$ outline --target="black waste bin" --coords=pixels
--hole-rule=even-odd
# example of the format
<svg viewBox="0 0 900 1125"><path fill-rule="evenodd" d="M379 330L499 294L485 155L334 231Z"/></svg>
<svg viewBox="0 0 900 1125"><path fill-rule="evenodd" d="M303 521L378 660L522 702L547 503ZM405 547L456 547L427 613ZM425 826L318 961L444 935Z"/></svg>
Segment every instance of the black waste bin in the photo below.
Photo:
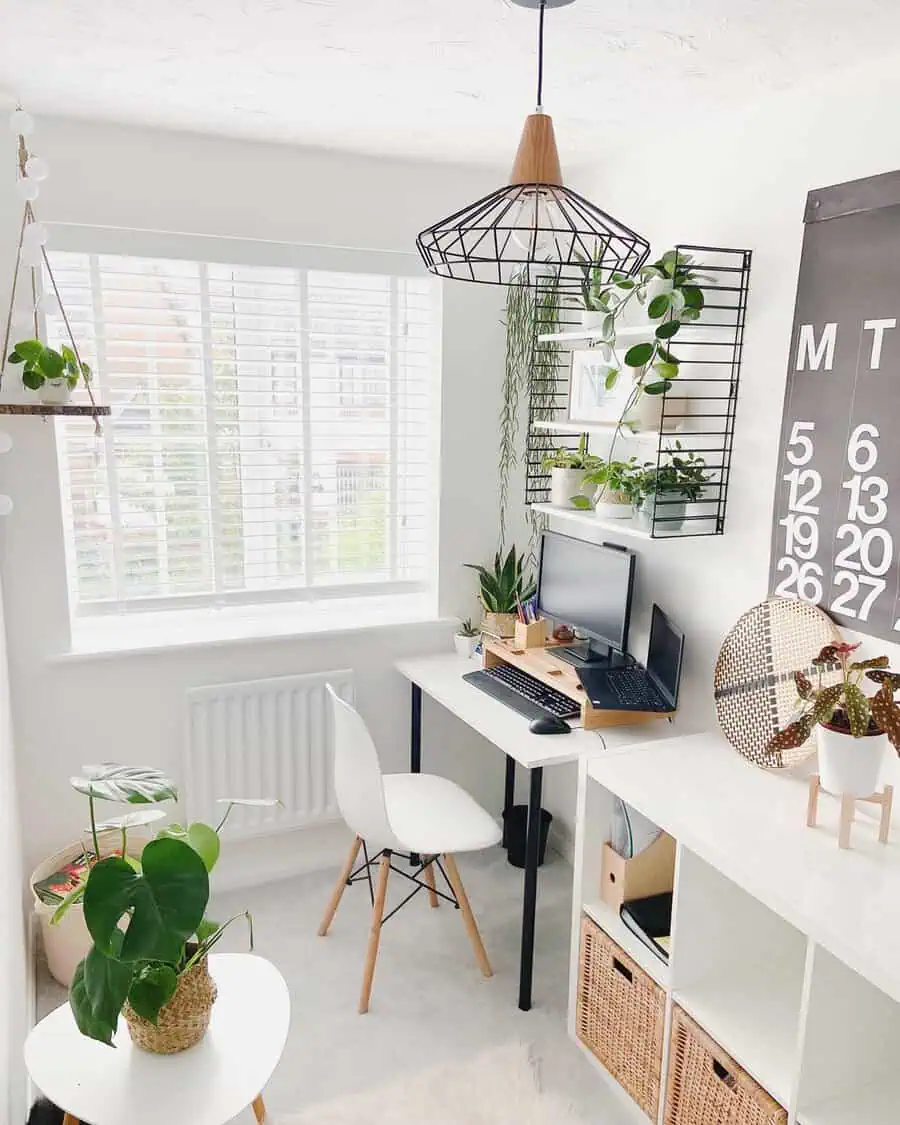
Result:
<svg viewBox="0 0 900 1125"><path fill-rule="evenodd" d="M503 845L507 850L509 863L518 868L524 868L526 864L526 848L528 809L526 805L514 805L503 813ZM542 808L540 812L540 834L538 854L538 867L544 863L548 836L553 817L551 813Z"/></svg>

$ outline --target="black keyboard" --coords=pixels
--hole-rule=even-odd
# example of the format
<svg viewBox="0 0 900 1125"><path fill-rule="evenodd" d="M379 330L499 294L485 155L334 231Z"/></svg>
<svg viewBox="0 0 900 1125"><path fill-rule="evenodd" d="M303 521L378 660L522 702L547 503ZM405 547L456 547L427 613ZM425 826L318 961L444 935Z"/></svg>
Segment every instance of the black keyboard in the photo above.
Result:
<svg viewBox="0 0 900 1125"><path fill-rule="evenodd" d="M618 701L624 704L634 706L649 704L655 706L665 702L657 691L643 668L627 667L611 670L607 675L607 684Z"/></svg>
<svg viewBox="0 0 900 1125"><path fill-rule="evenodd" d="M541 718L549 714L558 718L567 719L578 717L581 713L579 705L561 692L549 687L539 680L514 666L505 664L465 674L462 679L530 719Z"/></svg>

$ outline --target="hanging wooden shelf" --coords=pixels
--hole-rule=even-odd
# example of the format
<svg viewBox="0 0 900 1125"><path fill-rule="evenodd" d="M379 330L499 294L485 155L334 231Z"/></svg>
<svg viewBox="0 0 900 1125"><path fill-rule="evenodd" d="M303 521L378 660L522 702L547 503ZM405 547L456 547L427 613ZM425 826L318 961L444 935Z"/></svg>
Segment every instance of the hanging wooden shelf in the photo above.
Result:
<svg viewBox="0 0 900 1125"><path fill-rule="evenodd" d="M89 417L110 416L111 410L110 406L90 405L78 405L68 404L62 405L15 403L0 403L0 415L72 416Z"/></svg>

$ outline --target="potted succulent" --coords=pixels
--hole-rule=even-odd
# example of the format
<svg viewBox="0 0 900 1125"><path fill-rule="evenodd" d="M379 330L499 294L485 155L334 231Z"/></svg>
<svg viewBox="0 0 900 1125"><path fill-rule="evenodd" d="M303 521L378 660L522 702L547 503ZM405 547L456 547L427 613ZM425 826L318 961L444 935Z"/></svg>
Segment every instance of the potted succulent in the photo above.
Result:
<svg viewBox="0 0 900 1125"><path fill-rule="evenodd" d="M550 473L551 503L556 507L569 508L580 506L573 501L581 495L586 481L586 475L597 465L597 459L587 452L588 435L582 434L577 449L558 448L548 453L542 461L542 471Z"/></svg>
<svg viewBox="0 0 900 1125"><path fill-rule="evenodd" d="M593 491L592 499L583 495L572 497L572 506L582 510L589 510L592 506L598 518L630 518L632 514L632 504L636 481L640 479L642 470L634 456L627 461L611 460L599 463L585 476L584 484L591 487Z"/></svg>
<svg viewBox="0 0 900 1125"><path fill-rule="evenodd" d="M686 514L686 503L702 499L704 487L713 479L706 471L703 457L693 452L684 452L681 443L676 441L674 450L666 450L664 461L658 465L648 461L632 478L631 490L634 513L639 523L649 529L653 527L654 521L661 521L662 531L679 531Z"/></svg>
<svg viewBox="0 0 900 1125"><path fill-rule="evenodd" d="M853 662L850 657L860 645L841 642L825 645L812 661L816 683L803 670L793 673L798 695L798 712L787 726L773 734L768 744L768 750L775 752L802 746L816 729L819 774L822 787L833 794L867 798L876 791L888 741L900 753L900 708L894 699L894 692L900 684L900 674L888 670L889 658L885 656ZM872 697L865 696L860 686L864 675L881 686ZM823 672L836 666L840 669L840 682L823 686Z"/></svg>
<svg viewBox="0 0 900 1125"><path fill-rule="evenodd" d="M68 402L72 392L81 380L86 384L90 381L92 373L88 364L79 360L73 348L63 344L59 351L35 339L29 339L18 342L8 357L8 363L22 366L22 382L26 388L37 391L41 402L48 405L63 405Z"/></svg>
<svg viewBox="0 0 900 1125"><path fill-rule="evenodd" d="M216 992L205 959L230 924L239 918L247 918L252 949L252 919L243 912L220 924L206 917L210 874L219 857L221 829L235 804L277 804L271 800L227 799L225 813L215 828L199 822L186 826L168 825L143 846L139 860L131 854L128 844L129 817L120 818L121 854L95 859L57 911L60 918L80 902L92 944L73 975L68 996L76 1024L83 1035L111 1045L121 1012L136 1045L156 1053L175 1053L196 1044L205 1034ZM71 779L74 788L88 797L94 857L101 855L95 809L97 799L148 805L178 798L173 781L157 770L106 764L84 768L81 776Z"/></svg>
<svg viewBox="0 0 900 1125"><path fill-rule="evenodd" d="M466 618L461 621L454 638L454 643L457 654L466 658L471 658L476 651L480 638L480 630L473 625L471 618Z"/></svg>
<svg viewBox="0 0 900 1125"><path fill-rule="evenodd" d="M533 576L528 569L524 555L519 555L513 545L505 557L498 550L490 568L475 564L464 564L469 568L475 570L479 575L480 599L484 612L481 631L502 638L514 636L517 608L536 594L536 586Z"/></svg>

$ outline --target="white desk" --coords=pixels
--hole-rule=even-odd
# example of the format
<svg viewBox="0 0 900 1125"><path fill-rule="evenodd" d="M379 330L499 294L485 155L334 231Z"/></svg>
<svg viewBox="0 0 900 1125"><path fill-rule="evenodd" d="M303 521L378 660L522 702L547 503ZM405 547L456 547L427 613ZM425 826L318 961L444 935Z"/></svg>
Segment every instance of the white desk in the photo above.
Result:
<svg viewBox="0 0 900 1125"><path fill-rule="evenodd" d="M463 675L481 666L475 659L466 659L452 653L398 661L395 668L411 683L411 739L410 768L413 773L421 771L421 705L423 691L476 731L506 755L505 811L513 805L516 764L530 772L519 996L519 1008L530 1010L532 997L533 955L543 767L575 761L588 752L625 750L637 742L645 743L671 738L674 732L672 724L662 719L657 723L611 728L602 732L588 732L579 728L566 735L541 736L530 733L528 719L463 681Z"/></svg>
<svg viewBox="0 0 900 1125"><path fill-rule="evenodd" d="M885 1125L896 1122L900 1088L900 973L896 937L900 924L900 825L896 820L887 846L877 843L877 819L859 807L849 852L837 848L839 800L823 795L818 828L806 828L807 786L803 779L768 773L745 762L717 731L656 744L636 743L631 754L593 756L581 762L579 783L570 1021L574 1014L580 917L586 912L666 989L670 1000L686 1009L802 1125ZM668 967L638 943L598 895L601 850L612 794L624 799L675 837L678 845L671 954ZM897 785L900 766L892 753L882 779Z"/></svg>

